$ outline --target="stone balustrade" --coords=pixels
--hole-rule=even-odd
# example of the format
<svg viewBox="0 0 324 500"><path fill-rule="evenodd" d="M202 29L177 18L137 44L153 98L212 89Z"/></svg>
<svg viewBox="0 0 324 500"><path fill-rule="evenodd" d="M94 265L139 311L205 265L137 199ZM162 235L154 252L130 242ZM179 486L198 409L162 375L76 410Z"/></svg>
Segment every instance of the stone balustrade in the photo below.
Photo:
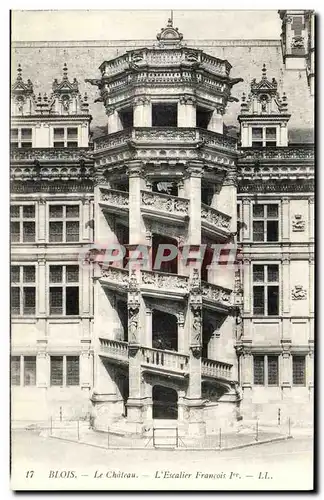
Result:
<svg viewBox="0 0 324 500"><path fill-rule="evenodd" d="M221 378L229 380L233 379L232 378L232 365L227 363L222 362L208 359L202 359L202 365L201 369L202 371L202 375L214 378Z"/></svg>
<svg viewBox="0 0 324 500"><path fill-rule="evenodd" d="M128 344L127 342L108 339L99 338L101 352L115 356L121 357L127 359L128 357Z"/></svg>
<svg viewBox="0 0 324 500"><path fill-rule="evenodd" d="M45 148L17 148L13 147L10 151L10 157L11 161L20 161L31 160L48 161L46 160L57 162L61 160L64 161L73 161L82 159L82 158L91 160L91 156L92 150L89 148L53 148L49 147Z"/></svg>
<svg viewBox="0 0 324 500"><path fill-rule="evenodd" d="M259 160L270 160L272 159L277 160L293 159L301 161L305 160L314 160L315 154L314 145L311 144L307 145L290 145L286 147L252 148L242 148L241 152L242 156L238 159L240 164L247 162L250 160L256 161Z"/></svg>
<svg viewBox="0 0 324 500"><path fill-rule="evenodd" d="M150 209L155 211L164 212L168 214L187 216L189 212L189 200L185 198L181 198L176 196L172 196L167 194L148 191L141 191L141 201L143 209Z"/></svg>
<svg viewBox="0 0 324 500"><path fill-rule="evenodd" d="M109 148L117 148L131 144L133 148L147 143L151 145L157 144L162 145L183 145L187 147L195 147L204 145L208 147L216 147L222 149L226 149L232 152L237 149L237 142L235 138L204 129L193 127L194 128L186 127L135 127L137 128L126 129L110 134L102 136L96 139L95 144L95 152Z"/></svg>
<svg viewBox="0 0 324 500"><path fill-rule="evenodd" d="M129 193L125 191L116 190L112 189L100 188L100 200L101 202L105 202L111 205L126 208L128 208L129 202Z"/></svg>
<svg viewBox="0 0 324 500"><path fill-rule="evenodd" d="M110 266L108 267L102 267L101 270L101 279L120 286L127 287L129 283L129 271L126 269Z"/></svg>
<svg viewBox="0 0 324 500"><path fill-rule="evenodd" d="M136 68L135 79L140 76L141 70L147 70L151 66L161 68L162 71L167 68L181 66L190 68L193 65L199 65L199 67L219 76L228 76L231 66L228 61L216 58L207 54L203 54L199 49L183 47L171 51L166 49L155 50L150 48L136 49L128 52L114 59L102 63L100 69L103 79L111 77L125 72L130 69ZM158 77L160 73L154 76Z"/></svg>
<svg viewBox="0 0 324 500"><path fill-rule="evenodd" d="M231 290L224 288L220 286L202 281L201 284L201 288L202 298L205 299L221 303L227 306L232 306L232 300L233 294Z"/></svg>
<svg viewBox="0 0 324 500"><path fill-rule="evenodd" d="M177 352L156 349L152 348L145 347L141 348L142 356L142 363L173 370L188 371L189 356L177 353Z"/></svg>
<svg viewBox="0 0 324 500"><path fill-rule="evenodd" d="M142 286L146 287L148 286L156 289L181 291L187 294L189 285L189 280L187 276L182 276L180 275L155 271L142 270L141 273Z"/></svg>
<svg viewBox="0 0 324 500"><path fill-rule="evenodd" d="M231 218L230 216L219 211L203 203L201 205L201 217L202 223L206 222L207 223L218 228L223 231L229 231L230 229Z"/></svg>

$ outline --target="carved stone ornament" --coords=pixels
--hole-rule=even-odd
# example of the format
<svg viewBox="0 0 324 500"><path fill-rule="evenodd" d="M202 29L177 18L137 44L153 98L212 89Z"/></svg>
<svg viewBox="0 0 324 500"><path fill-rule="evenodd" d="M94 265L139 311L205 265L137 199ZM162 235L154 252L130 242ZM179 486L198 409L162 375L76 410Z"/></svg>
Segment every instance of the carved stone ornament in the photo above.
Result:
<svg viewBox="0 0 324 500"><path fill-rule="evenodd" d="M193 321L192 325L193 331L193 336L192 340L194 345L201 345L201 336L202 322L201 309L197 309L193 310Z"/></svg>
<svg viewBox="0 0 324 500"><path fill-rule="evenodd" d="M304 48L304 37L302 36L294 36L291 43L291 48Z"/></svg>
<svg viewBox="0 0 324 500"><path fill-rule="evenodd" d="M138 342L138 330L139 312L139 308L134 305L132 305L128 304L128 326L129 338L129 342L133 344L137 344Z"/></svg>
<svg viewBox="0 0 324 500"><path fill-rule="evenodd" d="M301 285L295 285L293 289L292 290L292 299L295 300L303 300L307 298L307 290Z"/></svg>
<svg viewBox="0 0 324 500"><path fill-rule="evenodd" d="M198 359L201 357L201 347L197 345L193 346L190 347L190 348L194 357Z"/></svg>
<svg viewBox="0 0 324 500"><path fill-rule="evenodd" d="M301 214L295 214L292 223L292 231L295 232L304 232L305 230L305 222L303 219Z"/></svg>

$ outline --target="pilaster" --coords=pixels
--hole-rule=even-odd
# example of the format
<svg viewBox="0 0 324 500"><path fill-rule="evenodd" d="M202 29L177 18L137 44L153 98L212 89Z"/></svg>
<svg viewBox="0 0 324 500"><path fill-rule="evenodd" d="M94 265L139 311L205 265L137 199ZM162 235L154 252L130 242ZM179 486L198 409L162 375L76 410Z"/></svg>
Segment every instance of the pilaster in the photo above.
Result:
<svg viewBox="0 0 324 500"><path fill-rule="evenodd" d="M194 97L190 96L181 96L178 103L178 121L177 126L180 127L192 127L192 128L196 127L196 101Z"/></svg>
<svg viewBox="0 0 324 500"><path fill-rule="evenodd" d="M38 242L43 244L46 240L46 225L47 221L46 210L46 200L44 197L40 197L38 200L37 206L38 210L38 219L37 223L38 227Z"/></svg>
<svg viewBox="0 0 324 500"><path fill-rule="evenodd" d="M281 199L282 207L282 215L281 219L282 223L281 225L282 237L282 241L285 242L289 242L290 238L290 203L289 198L285 197Z"/></svg>
<svg viewBox="0 0 324 500"><path fill-rule="evenodd" d="M200 245L201 241L201 211L196 208L201 206L201 180L203 171L202 164L198 162L191 162L190 166L186 168L186 174L184 182L184 185L186 196L190 200L189 207L189 219L187 241L186 243L190 245Z"/></svg>
<svg viewBox="0 0 324 500"><path fill-rule="evenodd" d="M144 97L137 97L134 101L134 108L133 123L134 127L152 127L152 108L150 98L142 96Z"/></svg>
<svg viewBox="0 0 324 500"><path fill-rule="evenodd" d="M249 198L243 198L242 203L242 220L243 226L242 230L243 234L243 241L250 241L251 239L251 230L252 226L251 215L251 199Z"/></svg>
<svg viewBox="0 0 324 500"><path fill-rule="evenodd" d="M141 189L144 189L145 181L141 163L137 161L133 161L128 163L129 189L129 242L131 245L146 244L146 237L145 224L142 217L141 210Z"/></svg>

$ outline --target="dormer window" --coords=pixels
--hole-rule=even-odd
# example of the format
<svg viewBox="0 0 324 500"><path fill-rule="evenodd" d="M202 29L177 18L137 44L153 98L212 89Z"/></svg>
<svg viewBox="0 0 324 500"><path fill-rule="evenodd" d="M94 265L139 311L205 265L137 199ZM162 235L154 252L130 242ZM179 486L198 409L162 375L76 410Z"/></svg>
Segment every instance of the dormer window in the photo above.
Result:
<svg viewBox="0 0 324 500"><path fill-rule="evenodd" d="M11 147L22 148L32 148L32 128L12 128L11 131L11 140L10 138Z"/></svg>
<svg viewBox="0 0 324 500"><path fill-rule="evenodd" d="M54 148L78 148L78 129L75 127L60 127L58 128L54 128L54 143L53 141Z"/></svg>
<svg viewBox="0 0 324 500"><path fill-rule="evenodd" d="M262 147L277 146L277 131L276 127L252 127L252 147Z"/></svg>

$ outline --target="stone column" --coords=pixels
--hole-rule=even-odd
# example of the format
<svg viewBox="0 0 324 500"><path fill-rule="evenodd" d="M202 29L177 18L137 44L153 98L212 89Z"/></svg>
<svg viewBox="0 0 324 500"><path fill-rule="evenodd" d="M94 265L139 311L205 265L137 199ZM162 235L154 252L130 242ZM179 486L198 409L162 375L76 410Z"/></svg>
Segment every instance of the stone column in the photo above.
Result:
<svg viewBox="0 0 324 500"><path fill-rule="evenodd" d="M203 404L201 398L201 361L202 339L202 299L198 288L191 287L190 306L187 313L189 316L189 341L190 345L189 356L189 375L187 395L186 397L189 416L189 423L188 430L189 434L200 435L205 434L205 424L203 416Z"/></svg>
<svg viewBox="0 0 324 500"><path fill-rule="evenodd" d="M283 242L289 242L290 238L290 203L289 198L285 197L283 198L282 199L282 214L281 221L282 219L281 230L282 232L281 237ZM280 234L279 236L279 241L280 239Z"/></svg>
<svg viewBox="0 0 324 500"><path fill-rule="evenodd" d="M137 97L134 102L133 127L152 127L152 108L151 103L149 97Z"/></svg>
<svg viewBox="0 0 324 500"><path fill-rule="evenodd" d="M213 112L211 118L207 127L208 130L219 133L219 134L223 134L223 116L224 112L220 107L216 107Z"/></svg>
<svg viewBox="0 0 324 500"><path fill-rule="evenodd" d="M192 162L186 171L186 176L184 182L185 196L190 199L189 208L189 220L187 242L188 245L200 245L201 241L201 210L197 208L201 207L201 188L202 168L202 164L198 161L196 162Z"/></svg>
<svg viewBox="0 0 324 500"><path fill-rule="evenodd" d="M148 306L146 306L145 312L146 316L145 335L145 345L149 347L152 347L152 308Z"/></svg>
<svg viewBox="0 0 324 500"><path fill-rule="evenodd" d="M141 387L142 383L141 362L141 349L140 351L141 339L140 323L141 315L141 302L138 290L137 291L135 285L133 290L128 293L128 331L129 353L129 397L127 403L127 418L129 423L140 424L143 422L143 403L141 399L142 395Z"/></svg>
<svg viewBox="0 0 324 500"><path fill-rule="evenodd" d="M196 127L196 99L192 96L181 96L178 103L178 127L192 127L192 128Z"/></svg>
<svg viewBox="0 0 324 500"><path fill-rule="evenodd" d="M108 121L107 126L108 124L108 134L111 134L119 131L123 129L122 124L119 115L118 111L114 108L108 108L107 111Z"/></svg>
<svg viewBox="0 0 324 500"><path fill-rule="evenodd" d="M80 137L80 147L88 147L89 143L89 127L88 122L86 122L81 124Z"/></svg>
<svg viewBox="0 0 324 500"><path fill-rule="evenodd" d="M146 237L145 224L142 217L141 210L141 191L145 186L144 176L140 162L135 161L131 161L128 166L129 186L129 241L130 245L146 244Z"/></svg>
<svg viewBox="0 0 324 500"><path fill-rule="evenodd" d="M242 147L248 147L249 145L249 131L247 123L243 123L242 125L241 123L241 141Z"/></svg>
<svg viewBox="0 0 324 500"><path fill-rule="evenodd" d="M251 219L251 199L249 198L243 198L242 203L242 221L243 225L242 229L243 241L250 241L251 239L252 220Z"/></svg>
<svg viewBox="0 0 324 500"><path fill-rule="evenodd" d="M232 167L228 167L228 171L225 178L221 188L217 196L217 202L216 209L230 216L231 218L230 231L236 234L237 228L237 198L236 175L236 166Z"/></svg>
<svg viewBox="0 0 324 500"><path fill-rule="evenodd" d="M288 132L287 123L282 123L280 124L279 135L279 145L285 147L289 146L288 145Z"/></svg>

